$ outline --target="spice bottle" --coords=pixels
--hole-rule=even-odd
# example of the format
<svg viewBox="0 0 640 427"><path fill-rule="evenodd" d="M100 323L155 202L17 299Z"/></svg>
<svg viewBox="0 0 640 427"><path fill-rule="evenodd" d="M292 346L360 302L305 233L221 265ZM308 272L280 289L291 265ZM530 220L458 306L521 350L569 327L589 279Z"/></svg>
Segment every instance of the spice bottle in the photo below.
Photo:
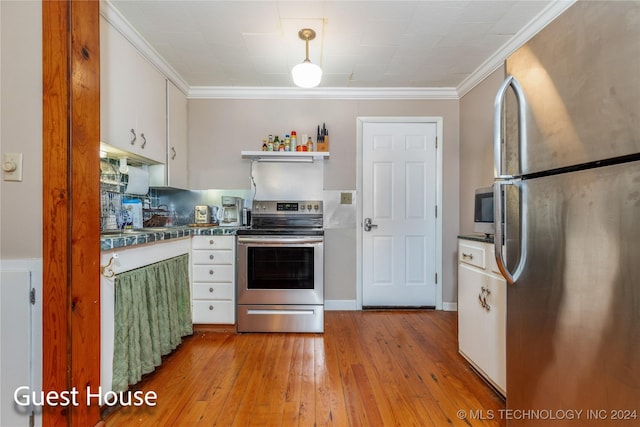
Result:
<svg viewBox="0 0 640 427"><path fill-rule="evenodd" d="M314 147L313 142L311 137L308 137L307 144L307 151L314 151L313 148Z"/></svg>
<svg viewBox="0 0 640 427"><path fill-rule="evenodd" d="M292 130L291 132L290 147L290 151L296 151L297 141L297 135L295 130Z"/></svg>
<svg viewBox="0 0 640 427"><path fill-rule="evenodd" d="M268 151L267 140L266 138L263 138L262 151Z"/></svg>

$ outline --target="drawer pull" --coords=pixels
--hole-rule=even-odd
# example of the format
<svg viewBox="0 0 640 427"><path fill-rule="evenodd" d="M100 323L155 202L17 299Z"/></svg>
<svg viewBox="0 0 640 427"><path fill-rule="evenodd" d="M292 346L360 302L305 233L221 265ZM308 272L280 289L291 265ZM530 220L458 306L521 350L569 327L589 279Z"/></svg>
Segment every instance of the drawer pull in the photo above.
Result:
<svg viewBox="0 0 640 427"><path fill-rule="evenodd" d="M212 305L210 305L209 308L210 311L213 311L214 310L214 306Z"/></svg>
<svg viewBox="0 0 640 427"><path fill-rule="evenodd" d="M214 255L212 253L209 257L210 260L213 260L214 259Z"/></svg>
<svg viewBox="0 0 640 427"><path fill-rule="evenodd" d="M214 270L212 268L210 271L209 269L209 274L212 275L214 274Z"/></svg>
<svg viewBox="0 0 640 427"><path fill-rule="evenodd" d="M209 288L209 292L212 293L214 292L214 288L210 287L212 288Z"/></svg>
<svg viewBox="0 0 640 427"><path fill-rule="evenodd" d="M463 252L462 255L463 258L469 258L471 261L473 258L473 254L468 254Z"/></svg>

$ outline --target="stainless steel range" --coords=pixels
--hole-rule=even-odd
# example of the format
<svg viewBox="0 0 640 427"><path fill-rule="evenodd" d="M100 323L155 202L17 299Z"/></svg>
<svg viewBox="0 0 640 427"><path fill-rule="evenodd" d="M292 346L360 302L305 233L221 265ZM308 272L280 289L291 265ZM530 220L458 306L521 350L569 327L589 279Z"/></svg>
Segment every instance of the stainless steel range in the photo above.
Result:
<svg viewBox="0 0 640 427"><path fill-rule="evenodd" d="M250 229L238 230L238 304L237 323L239 332L324 332L324 285L323 280L324 258L323 206L322 201L253 201Z"/></svg>

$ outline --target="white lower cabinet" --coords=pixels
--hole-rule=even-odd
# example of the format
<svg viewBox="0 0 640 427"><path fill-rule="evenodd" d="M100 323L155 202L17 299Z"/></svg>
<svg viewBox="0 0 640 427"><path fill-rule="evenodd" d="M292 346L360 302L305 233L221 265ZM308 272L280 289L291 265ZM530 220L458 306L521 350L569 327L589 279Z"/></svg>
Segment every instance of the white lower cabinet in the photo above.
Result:
<svg viewBox="0 0 640 427"><path fill-rule="evenodd" d="M235 236L194 236L192 240L192 315L194 324L235 324Z"/></svg>
<svg viewBox="0 0 640 427"><path fill-rule="evenodd" d="M458 246L458 333L459 351L474 367L487 380L506 397L506 282L497 268L493 254L493 243L459 239Z"/></svg>

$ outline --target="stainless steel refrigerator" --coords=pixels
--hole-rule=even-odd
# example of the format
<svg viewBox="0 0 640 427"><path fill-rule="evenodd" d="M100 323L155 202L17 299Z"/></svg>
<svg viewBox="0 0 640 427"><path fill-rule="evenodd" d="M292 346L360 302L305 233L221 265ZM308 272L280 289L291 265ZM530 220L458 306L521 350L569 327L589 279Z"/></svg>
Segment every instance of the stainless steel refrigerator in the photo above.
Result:
<svg viewBox="0 0 640 427"><path fill-rule="evenodd" d="M509 426L590 425L605 426L640 425L640 1L620 1L612 2L578 1L505 61L507 78L497 94L495 108L495 159L496 257L507 280L507 411L501 414Z"/></svg>

